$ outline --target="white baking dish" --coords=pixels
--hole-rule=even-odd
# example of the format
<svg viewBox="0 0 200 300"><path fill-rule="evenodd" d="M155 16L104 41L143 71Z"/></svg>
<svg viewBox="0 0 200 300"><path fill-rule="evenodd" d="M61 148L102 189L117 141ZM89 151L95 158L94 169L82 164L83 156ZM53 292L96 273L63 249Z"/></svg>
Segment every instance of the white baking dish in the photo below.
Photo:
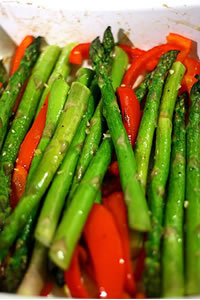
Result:
<svg viewBox="0 0 200 300"><path fill-rule="evenodd" d="M138 1L132 1L124 0L119 2L115 1L85 1L63 1L59 0L53 1L40 0L34 1L29 0L25 1L20 0L16 1L10 1L0 1L0 24L16 44L20 43L24 36L28 34L44 36L49 44L56 44L63 46L72 41L81 42L87 42L93 40L97 35L101 35L106 27L110 25L116 38L119 29L122 28L136 47L147 49L153 46L166 41L165 38L169 32L173 32L181 34L193 40L194 42L194 53L197 46L197 52L200 57L200 0L182 1L146 1L142 0ZM13 43L9 43L11 52L5 55L10 55L14 49ZM4 55L3 48L1 43L0 50L0 54ZM0 298L4 298L6 294L0 294ZM6 297L14 298L12 296L6 295Z"/></svg>

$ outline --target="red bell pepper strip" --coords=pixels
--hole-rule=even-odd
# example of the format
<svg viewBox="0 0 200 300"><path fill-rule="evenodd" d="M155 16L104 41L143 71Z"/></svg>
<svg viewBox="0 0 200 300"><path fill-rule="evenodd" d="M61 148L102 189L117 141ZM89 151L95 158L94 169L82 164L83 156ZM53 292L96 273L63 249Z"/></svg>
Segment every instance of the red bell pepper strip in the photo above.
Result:
<svg viewBox="0 0 200 300"><path fill-rule="evenodd" d="M127 45L121 44L117 45L124 50L127 54L129 58L129 62L132 63L136 58L140 56L144 53L147 52L141 49L132 47Z"/></svg>
<svg viewBox="0 0 200 300"><path fill-rule="evenodd" d="M53 282L49 281L45 283L40 294L41 297L47 297L51 294L53 287Z"/></svg>
<svg viewBox="0 0 200 300"><path fill-rule="evenodd" d="M74 253L72 259L70 266L68 270L64 272L64 276L66 284L68 287L70 291L72 297L77 298L89 298L88 292L87 291L84 285L83 280L81 274L80 266L79 261L80 252L82 251L81 247L78 245L76 248Z"/></svg>
<svg viewBox="0 0 200 300"><path fill-rule="evenodd" d="M175 33L168 33L170 34L166 37L168 44L174 45L180 47L181 51L178 55L177 58L177 60L182 62L190 52L192 47L192 41L189 39L185 37Z"/></svg>
<svg viewBox="0 0 200 300"><path fill-rule="evenodd" d="M123 80L122 84L128 86L128 87L132 87L139 75L140 75L146 71L148 71L146 67L150 60L158 58L163 54L170 50L180 50L180 46L172 45L168 44L164 44L162 45L156 46L151 49L147 51L136 59L133 62L125 74Z"/></svg>
<svg viewBox="0 0 200 300"><path fill-rule="evenodd" d="M197 80L195 77L196 74L200 75L200 61L197 60L193 58L187 57L186 57L183 62L186 68L186 72L183 79L182 84L183 91L187 90L190 95L190 91L193 85Z"/></svg>
<svg viewBox="0 0 200 300"><path fill-rule="evenodd" d="M24 55L26 48L33 42L34 38L34 37L29 35L25 37L17 48L11 64L10 72L10 76L18 69L22 58Z"/></svg>
<svg viewBox="0 0 200 300"><path fill-rule="evenodd" d="M139 127L141 115L140 108L140 104L134 92L130 87L122 86L117 88L117 93L119 98L122 114L123 123L127 133L130 142L133 147L136 139Z"/></svg>
<svg viewBox="0 0 200 300"><path fill-rule="evenodd" d="M37 147L42 135L46 120L46 116L48 103L49 93L48 93L44 103L40 111L31 128L25 137L23 142L20 147L17 159L16 160L15 168L12 175L11 186L12 189L11 194L11 203L13 209L16 206L18 202L23 195L25 189L26 181L29 169L31 163L33 158L34 152Z"/></svg>
<svg viewBox="0 0 200 300"><path fill-rule="evenodd" d="M126 205L125 205L123 193L121 192L116 192L106 197L108 198L103 198L103 205L110 211L113 216L121 238L123 247L125 263L125 287L129 294L133 296L135 294L136 290L136 286L134 278L134 275L131 262L130 248L129 233Z"/></svg>
<svg viewBox="0 0 200 300"><path fill-rule="evenodd" d="M119 176L119 166L117 161L113 161L109 167L108 171L113 175L118 176Z"/></svg>
<svg viewBox="0 0 200 300"><path fill-rule="evenodd" d="M74 47L71 51L69 59L69 62L73 64L82 64L84 59L89 59L89 52L90 44L92 43L81 43Z"/></svg>
<svg viewBox="0 0 200 300"><path fill-rule="evenodd" d="M2 84L4 83L0 82L0 88L4 85Z"/></svg>
<svg viewBox="0 0 200 300"><path fill-rule="evenodd" d="M85 226L83 234L88 248L94 269L96 281L98 286L100 298L116 298L118 299L122 297L123 290L124 286L125 270L123 248L120 236L114 220L112 215L103 205L95 203L92 209Z"/></svg>

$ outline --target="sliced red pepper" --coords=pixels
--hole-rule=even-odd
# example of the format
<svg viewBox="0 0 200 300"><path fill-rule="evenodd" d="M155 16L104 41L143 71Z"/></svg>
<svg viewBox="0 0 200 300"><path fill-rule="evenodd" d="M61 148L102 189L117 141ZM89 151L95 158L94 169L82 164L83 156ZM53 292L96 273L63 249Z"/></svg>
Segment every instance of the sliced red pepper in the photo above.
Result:
<svg viewBox="0 0 200 300"><path fill-rule="evenodd" d="M53 287L53 282L49 281L50 282L46 282L44 285L40 294L41 297L46 297L50 295L52 291Z"/></svg>
<svg viewBox="0 0 200 300"><path fill-rule="evenodd" d="M17 205L18 201L20 200L24 193L26 182L27 177L30 165L32 161L35 149L36 149L42 135L46 120L46 116L48 103L49 92L40 111L31 128L28 132L24 139L23 143L21 144L20 148L16 162L15 168L12 175L11 185L12 189L11 194L11 204L13 208Z"/></svg>
<svg viewBox="0 0 200 300"><path fill-rule="evenodd" d="M137 135L139 127L141 115L140 108L140 104L133 90L129 87L123 86L117 88L117 93L119 98L122 114L123 123L127 133L130 142L133 147L137 136Z"/></svg>
<svg viewBox="0 0 200 300"><path fill-rule="evenodd" d="M147 51L136 59L133 62L125 74L123 80L122 84L127 86L132 87L139 75L140 75L146 71L148 71L147 69L147 65L149 62L150 61L160 57L163 54L170 50L181 50L180 47L180 46L165 44L157 46L156 46L151 49Z"/></svg>
<svg viewBox="0 0 200 300"><path fill-rule="evenodd" d="M108 171L113 175L118 176L119 176L119 166L117 161L113 161L109 167Z"/></svg>
<svg viewBox="0 0 200 300"><path fill-rule="evenodd" d="M17 48L11 64L10 72L10 76L15 72L16 72L20 65L21 60L25 53L26 48L34 41L34 37L29 35L25 37Z"/></svg>
<svg viewBox="0 0 200 300"><path fill-rule="evenodd" d="M180 47L181 51L178 55L176 59L182 62L190 52L192 47L192 41L189 39L181 35L174 33L169 33L169 34L166 38L168 43L172 45L174 45Z"/></svg>
<svg viewBox="0 0 200 300"><path fill-rule="evenodd" d="M84 285L83 280L81 274L80 266L79 261L79 257L80 253L82 250L80 246L77 246L73 255L72 260L70 266L68 270L64 272L64 275L65 281L70 291L72 297L77 298L89 298L88 292L87 291Z"/></svg>
<svg viewBox="0 0 200 300"><path fill-rule="evenodd" d="M113 216L117 226L122 242L124 254L125 264L125 287L129 294L133 296L136 291L136 286L134 278L134 275L131 262L130 247L129 232L126 206L124 201L124 197L122 192L115 192L110 195L106 198L103 198L103 205L110 211Z"/></svg>
<svg viewBox="0 0 200 300"><path fill-rule="evenodd" d="M127 45L121 44L117 45L124 50L127 54L129 58L129 62L132 63L133 61L144 53L147 52L141 49L132 47Z"/></svg>
<svg viewBox="0 0 200 300"><path fill-rule="evenodd" d="M90 44L92 43L81 43L74 47L71 51L69 59L69 62L73 64L82 64L84 59L89 59L89 52Z"/></svg>
<svg viewBox="0 0 200 300"><path fill-rule="evenodd" d="M190 95L190 91L193 85L197 80L195 77L196 74L200 75L200 61L193 58L187 57L186 57L183 62L186 68L186 72L183 79L182 84L182 89L180 90L184 91L187 90Z"/></svg>
<svg viewBox="0 0 200 300"><path fill-rule="evenodd" d="M0 88L4 85L2 84L4 83L0 82Z"/></svg>
<svg viewBox="0 0 200 300"><path fill-rule="evenodd" d="M122 297L123 290L124 286L125 268L124 259L123 248L120 236L114 220L112 215L103 205L95 203L89 216L84 229L84 237L88 247L90 254L95 273L95 276L99 291L99 298L116 298L118 299Z"/></svg>

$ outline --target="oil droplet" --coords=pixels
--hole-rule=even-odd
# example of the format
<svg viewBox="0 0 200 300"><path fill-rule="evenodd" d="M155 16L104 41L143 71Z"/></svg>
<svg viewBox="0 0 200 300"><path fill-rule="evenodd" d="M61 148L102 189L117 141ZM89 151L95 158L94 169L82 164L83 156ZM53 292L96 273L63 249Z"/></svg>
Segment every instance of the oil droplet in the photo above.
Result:
<svg viewBox="0 0 200 300"><path fill-rule="evenodd" d="M59 250L58 252L57 250L57 257L62 260L64 259L64 255L63 251Z"/></svg>
<svg viewBox="0 0 200 300"><path fill-rule="evenodd" d="M123 258L120 258L119 262L120 264L124 264L125 262Z"/></svg>
<svg viewBox="0 0 200 300"><path fill-rule="evenodd" d="M107 292L104 290L103 289L100 293L100 298L103 298L107 297Z"/></svg>

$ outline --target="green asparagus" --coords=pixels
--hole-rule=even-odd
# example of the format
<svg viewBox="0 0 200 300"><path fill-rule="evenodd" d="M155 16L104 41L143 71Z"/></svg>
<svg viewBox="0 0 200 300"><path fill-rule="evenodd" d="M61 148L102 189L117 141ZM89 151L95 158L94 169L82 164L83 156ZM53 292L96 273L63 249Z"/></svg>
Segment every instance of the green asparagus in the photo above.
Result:
<svg viewBox="0 0 200 300"><path fill-rule="evenodd" d="M141 103L144 98L145 97L147 93L152 79L154 74L153 70L152 72L148 73L145 77L145 78L139 86L137 89L136 87L135 94L139 102Z"/></svg>
<svg viewBox="0 0 200 300"><path fill-rule="evenodd" d="M30 297L38 296L40 293L45 283L46 276L47 256L48 253L46 248L44 246L37 242L35 242L33 252L29 266L21 283L17 291L17 294L21 296Z"/></svg>
<svg viewBox="0 0 200 300"><path fill-rule="evenodd" d="M19 285L23 277L28 265L30 252L32 244L32 240L33 228L35 224L36 211L35 213L34 211L33 217L29 218L29 219L22 232L20 236L17 240L15 245L13 254L9 258L7 263L6 264L4 272L4 278L1 278L1 282L0 286L2 291L11 293L15 292Z"/></svg>
<svg viewBox="0 0 200 300"><path fill-rule="evenodd" d="M28 176L26 186L26 190L30 184L31 181L34 173L39 165L40 162L42 158L43 154L51 139L53 135L59 119L61 113L65 103L66 98L66 94L69 90L69 86L68 86L63 78L57 78L53 83L50 92L50 94L48 102L48 109L47 111L45 127L43 131L42 137L38 146L35 152L34 157L32 161Z"/></svg>
<svg viewBox="0 0 200 300"><path fill-rule="evenodd" d="M172 120L174 108L178 92L185 70L184 64L177 62L172 64L171 70L168 74L163 93L161 103L156 134L156 142L154 166L151 175L151 180L148 195L150 205L152 221L152 231L149 233L146 245L146 267L145 282L147 295L151 297L156 297L160 296L161 289L160 274L160 248L161 236L163 232L163 204L165 192L165 188L168 177L170 160L171 146L171 138Z"/></svg>
<svg viewBox="0 0 200 300"><path fill-rule="evenodd" d="M7 81L8 77L8 75L5 67L3 63L3 60L0 60L0 96L2 95L3 91L6 86Z"/></svg>
<svg viewBox="0 0 200 300"><path fill-rule="evenodd" d="M177 103L175 108L175 112L173 126L172 148L170 172L165 214L165 220L164 235L162 259L162 293L164 297L184 297L184 273L183 240L183 206L185 198L185 176L186 154L186 140L185 117L185 113L186 109L185 104L187 100L187 94L185 93L178 97Z"/></svg>
<svg viewBox="0 0 200 300"><path fill-rule="evenodd" d="M21 144L30 126L35 113L36 107L43 89L44 84L47 80L56 61L60 51L60 48L56 46L48 46L40 56L33 70L25 91L16 113L15 119L13 121L10 129L7 136L3 147L1 156L0 161L0 227L2 227L5 221L6 216L10 213L10 205L9 201L10 187L11 176L16 158Z"/></svg>
<svg viewBox="0 0 200 300"><path fill-rule="evenodd" d="M91 118L89 133L84 144L82 152L78 162L75 175L72 184L68 198L67 203L69 204L73 196L75 191L83 176L93 156L96 152L100 141L102 136L104 125L104 119L102 115L103 109L103 100L101 100L92 119ZM110 61L111 65L112 65L111 70L111 76L113 89L116 90L117 87L120 86L123 76L128 65L128 57L126 53L120 48L116 46L114 49L114 57L113 61Z"/></svg>
<svg viewBox="0 0 200 300"><path fill-rule="evenodd" d="M199 286L200 279L200 237L199 233L200 223L200 180L199 182L200 174L200 153L199 149L200 143L200 78L193 86L190 94L191 104L189 114L189 120L186 131L187 139L187 154L186 177L186 200L185 204L186 212L186 230L185 255L186 259L185 264L185 287L187 295L200 295L200 284Z"/></svg>
<svg viewBox="0 0 200 300"><path fill-rule="evenodd" d="M77 162L86 136L86 132L88 124L94 112L95 107L98 96L96 80L94 80L91 87L91 95L89 101L87 110L84 117L80 123L75 136L69 149L50 187L44 202L35 231L35 238L46 247L50 247L61 213L64 203L66 196L68 193L73 177Z"/></svg>
<svg viewBox="0 0 200 300"><path fill-rule="evenodd" d="M64 214L55 235L54 240L49 253L50 257L54 263L64 270L68 269L71 259L73 253L76 245L80 237L84 225L86 221L102 182L105 173L111 161L112 153L112 143L110 138L104 139L95 155L92 160L81 182L78 187L72 200L68 208Z"/></svg>
<svg viewBox="0 0 200 300"><path fill-rule="evenodd" d="M147 205L145 197L141 187L136 177L136 163L133 151L128 139L122 120L116 98L108 72L107 66L110 58L100 41L97 37L92 43L90 49L90 57L98 78L98 82L101 90L104 103L106 121L113 141L119 165L121 185L125 196L125 200L128 210L128 219L130 228L140 231L149 231L151 227L150 219Z"/></svg>
<svg viewBox="0 0 200 300"><path fill-rule="evenodd" d="M7 130L9 119L10 118L12 113L12 109L15 103L15 101L24 82L30 73L32 68L36 61L40 52L40 42L41 38L39 37L34 40L34 42L26 49L25 54L21 61L20 66L16 72L9 78L9 81L6 88L3 93L0 100L0 150L1 150Z"/></svg>
<svg viewBox="0 0 200 300"><path fill-rule="evenodd" d="M4 229L0 234L0 252L0 263L4 259L6 252L15 240L34 209L36 208L47 189L54 175L62 161L70 145L77 128L84 113L87 108L88 100L90 95L90 91L87 87L80 83L74 82L71 87L68 99L66 103L64 111L61 116L54 135L44 154L40 163L40 168L35 172L29 187L13 212L6 220ZM51 164L51 168L49 168L49 164Z"/></svg>
<svg viewBox="0 0 200 300"><path fill-rule="evenodd" d="M162 55L156 68L153 77L149 86L149 91L148 93L144 110L137 137L135 149L135 155L137 167L138 178L142 186L144 191L146 190L146 186L147 178L149 163L149 159L151 151L153 138L155 129L157 124L158 112L159 107L166 73L171 67L179 51L170 51Z"/></svg>
<svg viewBox="0 0 200 300"><path fill-rule="evenodd" d="M67 78L71 70L71 67L69 63L69 56L72 49L75 45L75 43L70 43L70 44L64 47L61 52L56 64L50 77L49 78L47 85L47 86L44 91L40 100L35 117L37 116L45 100L47 95L50 90L53 83L55 79L61 76L65 79Z"/></svg>

